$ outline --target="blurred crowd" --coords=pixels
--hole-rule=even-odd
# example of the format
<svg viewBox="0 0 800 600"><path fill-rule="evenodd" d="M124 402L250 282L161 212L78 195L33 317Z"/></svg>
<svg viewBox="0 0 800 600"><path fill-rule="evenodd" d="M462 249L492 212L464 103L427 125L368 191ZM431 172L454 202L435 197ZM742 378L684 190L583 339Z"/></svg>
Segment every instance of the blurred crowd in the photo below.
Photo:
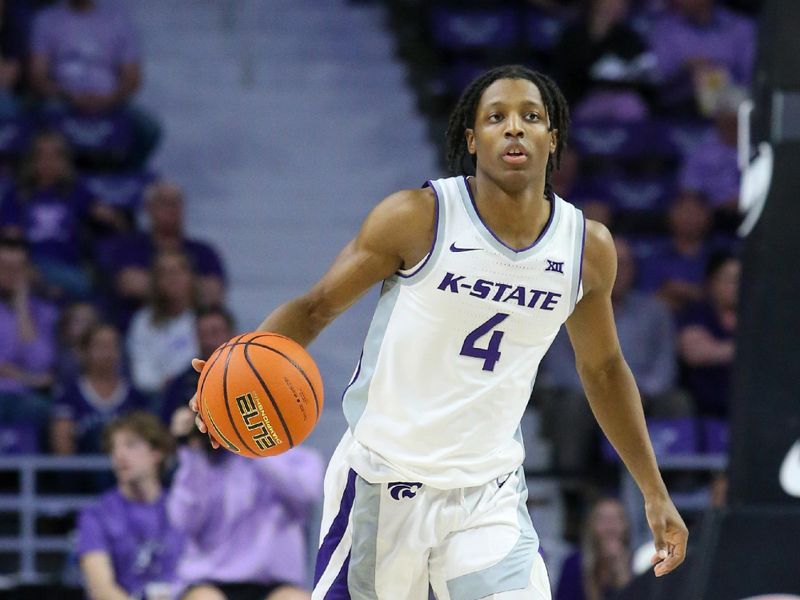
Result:
<svg viewBox="0 0 800 600"><path fill-rule="evenodd" d="M235 334L234 320L225 308L226 276L219 254L209 243L189 237L183 225L187 200L181 187L148 164L162 133L155 115L136 104L143 73L141 40L122 2L10 0L0 4L0 455L49 454L58 456L110 454L113 476L57 473L42 482L51 492L103 494L84 508L70 526L76 533L74 556L87 597L97 600L120 598L170 599L179 594L192 599L267 597L274 592L287 600L307 598L308 522L321 495L322 459L306 447L274 460L258 462L211 450L205 437L196 435L187 402L195 392L198 374L190 367L191 358L206 357ZM4 477L0 485L15 489Z"/></svg>

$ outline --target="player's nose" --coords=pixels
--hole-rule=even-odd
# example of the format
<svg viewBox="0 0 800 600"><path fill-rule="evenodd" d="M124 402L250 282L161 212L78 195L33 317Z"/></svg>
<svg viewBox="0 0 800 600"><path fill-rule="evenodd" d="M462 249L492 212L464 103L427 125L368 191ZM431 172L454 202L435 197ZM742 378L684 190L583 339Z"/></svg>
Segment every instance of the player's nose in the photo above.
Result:
<svg viewBox="0 0 800 600"><path fill-rule="evenodd" d="M508 138L518 138L524 135L521 118L517 115L512 114L508 116L505 122L506 126L504 134Z"/></svg>

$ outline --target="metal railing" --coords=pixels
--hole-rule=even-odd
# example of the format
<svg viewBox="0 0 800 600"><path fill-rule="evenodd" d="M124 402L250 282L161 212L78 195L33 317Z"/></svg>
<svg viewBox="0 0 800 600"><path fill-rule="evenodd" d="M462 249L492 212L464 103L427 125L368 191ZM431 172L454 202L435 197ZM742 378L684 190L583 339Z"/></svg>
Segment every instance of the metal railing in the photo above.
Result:
<svg viewBox="0 0 800 600"><path fill-rule="evenodd" d="M37 516L65 515L77 511L96 498L96 494L77 495L73 494L39 494L37 482L39 474L43 472L110 472L110 460L104 456L55 457L36 455L0 456L0 472L17 472L19 479L19 492L0 494L0 513L16 513L19 518L19 534L0 536L0 554L17 554L19 558L19 568L16 578L20 583L35 583L49 576L37 570L36 560L38 552L57 552L68 553L72 548L72 543L69 535L38 535L36 529Z"/></svg>

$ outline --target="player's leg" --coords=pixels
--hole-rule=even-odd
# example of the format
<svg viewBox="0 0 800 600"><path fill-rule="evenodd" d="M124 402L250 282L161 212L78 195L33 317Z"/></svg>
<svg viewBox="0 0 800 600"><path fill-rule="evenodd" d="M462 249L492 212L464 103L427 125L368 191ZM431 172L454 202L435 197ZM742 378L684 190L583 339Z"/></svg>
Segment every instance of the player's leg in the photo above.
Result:
<svg viewBox="0 0 800 600"><path fill-rule="evenodd" d="M527 492L522 468L516 472L478 488L468 488L463 491L464 517L458 528L431 552L430 565L431 584L438 600L520 599L531 600L550 600L550 590L545 567L538 550L538 539L526 508Z"/></svg>
<svg viewBox="0 0 800 600"><path fill-rule="evenodd" d="M426 600L428 591L427 554L431 535L428 520L433 511L426 504L426 496L436 497L435 489L425 494L418 483L370 483L356 474L343 459L345 454L341 443L331 460L325 480L325 493L320 546L317 557L312 600L374 600Z"/></svg>

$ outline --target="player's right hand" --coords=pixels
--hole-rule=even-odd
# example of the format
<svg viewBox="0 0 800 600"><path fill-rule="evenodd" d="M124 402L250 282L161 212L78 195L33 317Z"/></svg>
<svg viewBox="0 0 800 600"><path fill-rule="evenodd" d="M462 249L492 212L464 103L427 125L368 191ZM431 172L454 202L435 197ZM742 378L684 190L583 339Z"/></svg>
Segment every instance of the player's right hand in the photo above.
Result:
<svg viewBox="0 0 800 600"><path fill-rule="evenodd" d="M208 433L208 429L199 412L197 393L195 393L189 402L189 407L195 414L195 424L200 432L208 434L211 444L214 449L219 448L219 443ZM199 359L192 359L191 363L193 368L199 373L201 373L206 361Z"/></svg>

